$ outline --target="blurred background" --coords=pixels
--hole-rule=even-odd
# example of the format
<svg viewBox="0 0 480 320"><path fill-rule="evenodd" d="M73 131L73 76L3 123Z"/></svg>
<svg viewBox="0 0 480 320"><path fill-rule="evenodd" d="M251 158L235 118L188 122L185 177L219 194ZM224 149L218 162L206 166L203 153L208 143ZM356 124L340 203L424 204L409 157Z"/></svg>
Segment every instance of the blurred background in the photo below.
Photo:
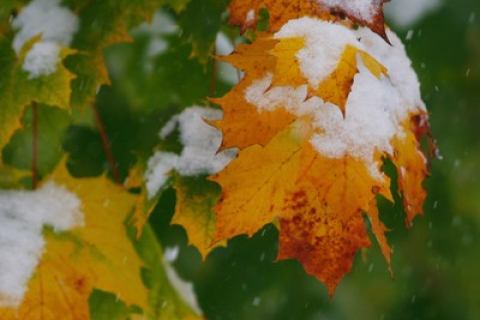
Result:
<svg viewBox="0 0 480 320"><path fill-rule="evenodd" d="M358 254L352 272L341 281L334 297L330 298L324 285L306 274L296 260L276 262L278 232L274 226L268 225L251 238L240 236L228 241L228 247L215 249L203 262L197 249L187 245L188 240L183 227L169 224L175 208L175 191L171 188L163 194L150 219L155 232L165 248L179 246L180 254L174 265L181 277L194 283L198 299L206 318L213 320L269 319L286 320L368 319L375 320L480 319L480 0L396 0L385 4L387 22L403 41L420 80L424 100L431 115L431 126L443 159L433 161L431 175L425 184L428 194L424 216L415 218L413 228L405 230L405 215L398 197L395 205L381 202L381 218L391 230L387 237L393 249L392 268L396 277L392 280L378 245ZM236 71L222 64L216 68L217 80L215 87L211 87L213 65L207 54L191 58L193 39L183 31L193 27L201 39L216 37L216 54L229 54L238 35L236 30L226 26L225 1L218 1L218 7L207 7L200 1L194 1L196 15L191 17L177 16L173 10L165 9L156 13L152 24L140 26L131 31L134 43L115 45L106 49L105 54L113 86L101 87L97 99L97 107L104 124L121 176L125 177L138 159L146 159L159 144L158 132L171 116L194 104L206 105L205 96L222 96L237 80ZM75 114L72 125L60 109L56 114L49 109L39 126L49 136L42 143L45 159L39 173L47 174L61 156L58 145L69 153L68 165L75 176L97 176L109 167L91 111ZM31 114L24 115L25 128L18 131L3 152L4 161L25 170L30 166L28 133ZM48 126L49 121L55 121L58 125ZM39 112L50 107L40 106Z"/></svg>

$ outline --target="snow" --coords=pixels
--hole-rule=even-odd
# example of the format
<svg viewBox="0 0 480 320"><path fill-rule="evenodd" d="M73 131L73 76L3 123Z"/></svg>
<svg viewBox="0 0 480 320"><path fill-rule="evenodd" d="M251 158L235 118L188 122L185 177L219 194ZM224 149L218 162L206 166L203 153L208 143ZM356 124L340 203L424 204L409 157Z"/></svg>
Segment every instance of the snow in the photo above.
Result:
<svg viewBox="0 0 480 320"><path fill-rule="evenodd" d="M173 248L166 248L164 255L163 264L168 279L173 288L179 296L191 309L194 313L200 317L203 317L203 313L198 303L194 288L192 283L185 281L179 277L175 270L171 264L175 260L178 255L179 247L175 247ZM171 259L172 252L176 254L174 259Z"/></svg>
<svg viewBox="0 0 480 320"><path fill-rule="evenodd" d="M385 5L385 14L389 20L393 21L395 25L405 29L413 25L421 19L426 15L432 12L441 7L442 3L442 0L395 0L390 2Z"/></svg>
<svg viewBox="0 0 480 320"><path fill-rule="evenodd" d="M0 306L7 307L19 307L27 288L27 284L42 254L45 242L42 236L42 229L44 225L49 225L56 231L65 231L83 225L83 215L80 210L81 203L77 196L71 193L63 186L50 182L35 191L0 190L0 257Z"/></svg>
<svg viewBox="0 0 480 320"><path fill-rule="evenodd" d="M175 168L179 158L179 156L173 153L157 151L149 160L145 174L146 188L148 192L149 198L153 197L167 181L169 177L169 173Z"/></svg>
<svg viewBox="0 0 480 320"><path fill-rule="evenodd" d="M330 103L323 104L316 114L315 125L323 130L323 133L313 135L311 142L320 153L330 158L340 158L350 155L367 163L372 176L378 180L383 180L374 161L374 156L376 148L391 155L393 151L390 141L395 135L399 127L395 114L395 108L401 104L401 98L385 77L379 80L363 66L355 77L353 86L346 107L346 115L345 120L337 106Z"/></svg>
<svg viewBox="0 0 480 320"><path fill-rule="evenodd" d="M396 34L387 28L386 33L392 45L389 45L377 35L367 28L363 27L355 31L356 35L367 50L367 52L388 69L388 75L391 83L398 91L404 102L403 108L397 108L398 116L404 118L408 112L419 108L425 111L425 105L421 98L420 85L416 74L411 65L411 62L406 53L405 48L401 41Z"/></svg>
<svg viewBox="0 0 480 320"><path fill-rule="evenodd" d="M306 17L294 20L291 20L281 28L281 30L274 35L276 39L300 37L305 38L305 47L296 54L300 67L302 73L313 88L317 88L320 83L329 75L334 71L340 59L346 45L350 45L362 49L362 45L357 40L354 34L347 27L327 21L324 21L309 17Z"/></svg>
<svg viewBox="0 0 480 320"><path fill-rule="evenodd" d="M179 247L177 246L173 247L169 247L165 249L164 255L164 259L169 262L173 262L174 261L178 258L179 252Z"/></svg>
<svg viewBox="0 0 480 320"><path fill-rule="evenodd" d="M25 7L12 22L13 28L17 31L13 41L13 47L18 55L26 43L34 37L40 35L43 46L34 46L27 54L27 58L23 69L30 72L30 79L51 73L56 71L56 63L54 66L54 61L58 63L60 50L53 47L69 46L75 33L78 29L79 23L77 16L68 9L59 6L61 0L34 0Z"/></svg>
<svg viewBox="0 0 480 320"><path fill-rule="evenodd" d="M180 155L169 152L158 151L150 158L145 175L147 189L149 198L153 197L168 179L170 171L174 170L183 176L195 176L203 174L213 174L218 172L224 168L236 155L235 150L226 150L217 154L217 151L221 144L222 138L221 132L217 129L204 122L203 119L214 120L222 119L222 111L213 109L194 106L187 109L172 118L164 127L160 132L160 136L163 140L177 128L179 132L179 139L183 146L183 149Z"/></svg>
<svg viewBox="0 0 480 320"><path fill-rule="evenodd" d="M391 142L395 136L402 138L404 134L402 124L410 112L425 110L425 106L421 98L418 79L407 56L403 44L392 31L386 30L392 45L388 45L384 40L367 28L352 30L333 24L313 22L311 18L301 18L299 22L291 21L277 33L276 38L297 37L303 33L306 38L304 52L312 52L310 57L311 69L324 74L320 78L328 76L327 70L332 70L331 63L335 62L334 70L345 46L354 44L368 53L388 69L388 76L375 77L357 56L357 72L346 106L346 117L343 116L338 106L325 102L317 96L308 98L306 84L295 88L286 86L270 88L273 76L269 74L253 83L243 91L246 101L256 106L260 110L272 110L278 108L284 108L291 113L298 116L309 115L313 121L313 127L315 131L310 140L313 147L322 155L329 158L341 158L348 155L365 162L372 178L382 181L384 177L379 170L379 164L373 159L377 149L389 155L393 153ZM321 52L330 50L331 45L336 52L335 56L319 59L315 54L326 55ZM334 38L343 37L345 32L350 33L343 42ZM317 34L328 34L332 36L313 36ZM328 67L320 66L327 63ZM312 50L309 46L316 47Z"/></svg>
<svg viewBox="0 0 480 320"><path fill-rule="evenodd" d="M322 100L316 97L307 100L307 86L303 85L296 88L287 86L281 87L274 87L270 89L271 83L273 79L273 75L269 72L263 79L255 81L252 85L246 88L245 93L246 101L256 105L259 111L271 111L275 109L283 107L289 112L298 116L313 114L323 102Z"/></svg>
<svg viewBox="0 0 480 320"><path fill-rule="evenodd" d="M27 5L12 22L13 28L18 30L13 41L13 47L18 54L25 43L35 36L41 34L43 42L53 42L62 45L67 46L71 43L74 34L77 30L79 26L79 22L77 16L68 9L59 6L60 0L35 0Z"/></svg>
<svg viewBox="0 0 480 320"><path fill-rule="evenodd" d="M374 4L380 2L376 0L315 0L320 4L330 9L342 8L342 10L350 15L360 18L363 20L367 21L371 20L374 16L375 12L375 8Z"/></svg>
<svg viewBox="0 0 480 320"><path fill-rule="evenodd" d="M248 11L246 16L245 23L246 25L250 25L255 19L255 11L256 10L252 9Z"/></svg>
<svg viewBox="0 0 480 320"><path fill-rule="evenodd" d="M27 54L24 62L22 66L22 69L29 73L29 79L34 79L39 77L43 75L48 75L57 72L57 66L60 61L59 55L60 51L60 47L56 43L46 42L37 42Z"/></svg>

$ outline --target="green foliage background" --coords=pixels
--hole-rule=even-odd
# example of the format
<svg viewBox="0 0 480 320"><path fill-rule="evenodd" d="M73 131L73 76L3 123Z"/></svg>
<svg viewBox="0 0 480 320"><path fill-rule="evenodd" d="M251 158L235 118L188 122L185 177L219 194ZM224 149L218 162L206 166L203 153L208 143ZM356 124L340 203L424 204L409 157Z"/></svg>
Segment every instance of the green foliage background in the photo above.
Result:
<svg viewBox="0 0 480 320"><path fill-rule="evenodd" d="M381 217L392 230L387 236L394 249L392 262L395 278L391 281L386 264L377 246L358 255L352 272L340 283L334 298L330 298L324 285L306 275L297 261L275 262L278 232L270 224L251 238L242 235L229 241L228 247L215 249L203 263L196 248L187 245L187 237L183 227L169 224L175 208L175 192L172 187L164 192L150 219L153 233L164 247L180 246L180 255L174 265L181 276L194 283L199 302L209 320L272 319L276 320L365 319L401 320L480 319L480 133L478 123L480 119L480 0L450 0L412 27L413 35L405 44L421 82L423 96L431 115L432 131L438 142L444 160L433 162L431 175L426 184L429 194L425 207L425 217L416 218L413 229L405 230L401 200L394 206L382 202ZM136 163L145 162L159 144L158 132L172 115L193 104L207 105L206 97L211 95L212 49L216 33L220 30L235 38L237 31L226 25L226 0L89 1L90 8L81 12L82 28L107 30L116 24L114 12L141 7L151 10L162 5L162 11L178 24L177 31L168 34L134 29L132 43L112 44L94 32L87 33L93 38L76 37L73 46L103 53L112 82L112 86L102 86L96 95L95 104L102 120L121 176L125 178ZM97 176L110 169L92 111L87 102L96 91L89 56L67 57L66 66L79 76L73 84L75 108L69 111L39 104L39 174L44 176L51 172L64 152L68 153L68 166L74 176ZM23 127L15 132L11 140L2 150L4 164L27 171L32 161L31 111L28 106L22 118ZM107 294L96 291L90 300L93 319L126 319L129 310ZM7 21L12 8L19 7L25 1L1 1L0 20ZM151 41L162 41L169 47L159 54L149 54ZM230 86L219 77L213 96L222 96ZM142 22L142 17L131 17L124 21L129 30ZM11 186L7 174L0 170L0 187ZM3 37L0 42L0 69L7 51ZM401 30L392 25L403 40L409 30ZM69 0L62 2L74 9L79 1ZM178 149L174 141L164 148ZM28 185L30 180L27 176L21 183ZM5 77L4 69L0 70L0 77ZM1 22L0 31L6 29Z"/></svg>

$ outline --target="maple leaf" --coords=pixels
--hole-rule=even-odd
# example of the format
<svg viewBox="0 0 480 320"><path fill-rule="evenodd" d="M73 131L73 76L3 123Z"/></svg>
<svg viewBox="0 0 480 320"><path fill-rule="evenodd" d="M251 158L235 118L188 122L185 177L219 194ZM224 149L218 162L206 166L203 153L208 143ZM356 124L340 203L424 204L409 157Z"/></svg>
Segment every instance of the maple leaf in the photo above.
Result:
<svg viewBox="0 0 480 320"><path fill-rule="evenodd" d="M132 219L140 235L140 233L150 214L162 194L169 186L174 185L177 192L177 199L176 212L172 222L182 224L189 235L190 242L197 245L203 256L211 249L210 243L213 225L215 218L209 207L218 199L219 193L218 186L204 179L206 175L215 173L224 168L236 155L235 150L229 150L219 153L217 151L221 143L222 137L221 132L206 123L205 119L212 121L221 118L222 114L220 110L193 106L174 116L168 121L160 131L163 144L170 144L174 138L176 144L181 143L181 153L161 151L155 152L150 158L143 179L129 178L129 180L145 180L140 184L142 191ZM131 176L140 174L139 170L131 170ZM172 133L177 131L178 137Z"/></svg>
<svg viewBox="0 0 480 320"><path fill-rule="evenodd" d="M15 130L21 126L20 120L23 114L25 107L29 105L33 102L46 104L60 108L69 111L71 91L70 82L76 77L65 68L60 61L57 65L57 71L51 74L32 79L30 78L28 73L24 71L22 67L27 53L34 44L38 42L39 37L35 37L25 44L18 57L12 47L12 33L4 37L0 37L0 51L3 55L0 59L0 72L2 76L0 80L0 148L2 148L10 139ZM60 56L62 60L74 52L68 49L62 49Z"/></svg>
<svg viewBox="0 0 480 320"><path fill-rule="evenodd" d="M425 130L414 120L420 118L427 124L428 119L419 95L418 82L398 38L389 31L393 43L392 47L364 30L357 31L362 40L361 44L347 40L342 44L320 42L320 46L332 46L337 55L332 61L312 40L311 35L305 34L305 41L294 37L297 28L314 33L322 31L335 33L345 31L306 18L290 22L275 35L276 44L270 44L262 53L262 44L252 43L259 56L255 61L259 66L246 64L245 45L227 59L246 70L245 77L226 97L214 100L224 108L225 118L214 125L226 131L224 147L240 147L239 155L222 171L210 178L222 186L222 195L214 209L217 219L214 241L226 239L244 233L251 236L268 223L276 222L279 229L279 260L294 258L301 262L307 273L315 276L325 283L332 295L342 277L351 269L355 253L361 248L371 246L365 226L363 212L370 219L373 231L389 266L391 251L385 236L386 226L380 221L376 200L379 195L391 201L390 180L381 170L383 158L389 158L397 166L399 187L407 214L407 225L421 211L426 194L422 184L428 173L426 159L422 153L419 141ZM316 66L314 52L320 53L324 60L317 63L336 62L333 70ZM285 111L288 117L271 120L268 113ZM236 130L236 134L248 133L248 138L236 138L230 131ZM304 62L310 62L311 70L301 69ZM234 121L240 121L247 129L238 128ZM246 113L250 116L251 126L243 117ZM262 126L270 130L266 139ZM319 78L310 72L324 72ZM307 58L302 57L301 50L308 52ZM261 135L257 135L256 126L260 127ZM235 107L233 97L240 102ZM267 42L260 36L260 43Z"/></svg>
<svg viewBox="0 0 480 320"><path fill-rule="evenodd" d="M210 58L211 53L215 43L216 36L221 26L221 20L222 14L228 1L224 0L192 0L183 12L179 21L179 26L181 27L183 36L192 44L192 52L191 57L197 57L203 64L207 63ZM208 24L204 22L208 20Z"/></svg>
<svg viewBox="0 0 480 320"><path fill-rule="evenodd" d="M270 22L269 29L272 33L278 31L287 21L307 16L317 17L326 20L341 17L343 15L349 18L353 22L368 27L373 31L388 41L385 31L384 24L383 3L390 0L372 0L367 3L363 3L360 7L353 7L356 5L347 0L339 0L335 1L327 0L309 0L305 1L301 0L288 1L268 0L234 0L229 4L230 18L229 23L235 25L240 26L243 32L250 28L255 29L260 9L265 8L269 11L270 17Z"/></svg>
<svg viewBox="0 0 480 320"><path fill-rule="evenodd" d="M1 319L56 319L60 316L64 319L80 320L89 319L88 297L94 288L112 292L129 306L133 304L147 309L147 290L143 284L140 274L140 270L143 264L138 257L131 242L128 238L124 223L136 198L104 177L85 179L75 179L70 176L63 162L53 173L51 179L64 186L80 198L83 205L82 209L86 226L67 233L57 234L52 231L45 233L47 244L40 262L29 284L27 293L18 310L8 309L0 309Z"/></svg>
<svg viewBox="0 0 480 320"><path fill-rule="evenodd" d="M65 4L71 7L73 11L77 13L82 23L72 43L72 47L78 50L80 54L70 57L66 62L67 67L78 76L72 83L72 106L83 108L93 102L99 87L110 84L109 78L102 51L113 44L133 41L127 31L144 21L150 21L153 12L165 1L161 0L117 1L110 0L102 1L79 2L75 0L68 0ZM182 8L184 1L170 1L174 4L178 4Z"/></svg>

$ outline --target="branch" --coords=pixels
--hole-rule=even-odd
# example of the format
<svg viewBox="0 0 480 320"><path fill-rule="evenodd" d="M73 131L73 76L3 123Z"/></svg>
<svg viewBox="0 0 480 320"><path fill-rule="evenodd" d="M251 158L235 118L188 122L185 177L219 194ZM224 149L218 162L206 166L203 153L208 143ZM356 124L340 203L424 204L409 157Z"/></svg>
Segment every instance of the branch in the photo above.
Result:
<svg viewBox="0 0 480 320"><path fill-rule="evenodd" d="M119 173L114 156L109 144L109 140L103 123L96 107L92 102L91 106L94 114L97 127L101 137L103 147L110 167L112 171L113 178L118 184L122 184L122 180Z"/></svg>

